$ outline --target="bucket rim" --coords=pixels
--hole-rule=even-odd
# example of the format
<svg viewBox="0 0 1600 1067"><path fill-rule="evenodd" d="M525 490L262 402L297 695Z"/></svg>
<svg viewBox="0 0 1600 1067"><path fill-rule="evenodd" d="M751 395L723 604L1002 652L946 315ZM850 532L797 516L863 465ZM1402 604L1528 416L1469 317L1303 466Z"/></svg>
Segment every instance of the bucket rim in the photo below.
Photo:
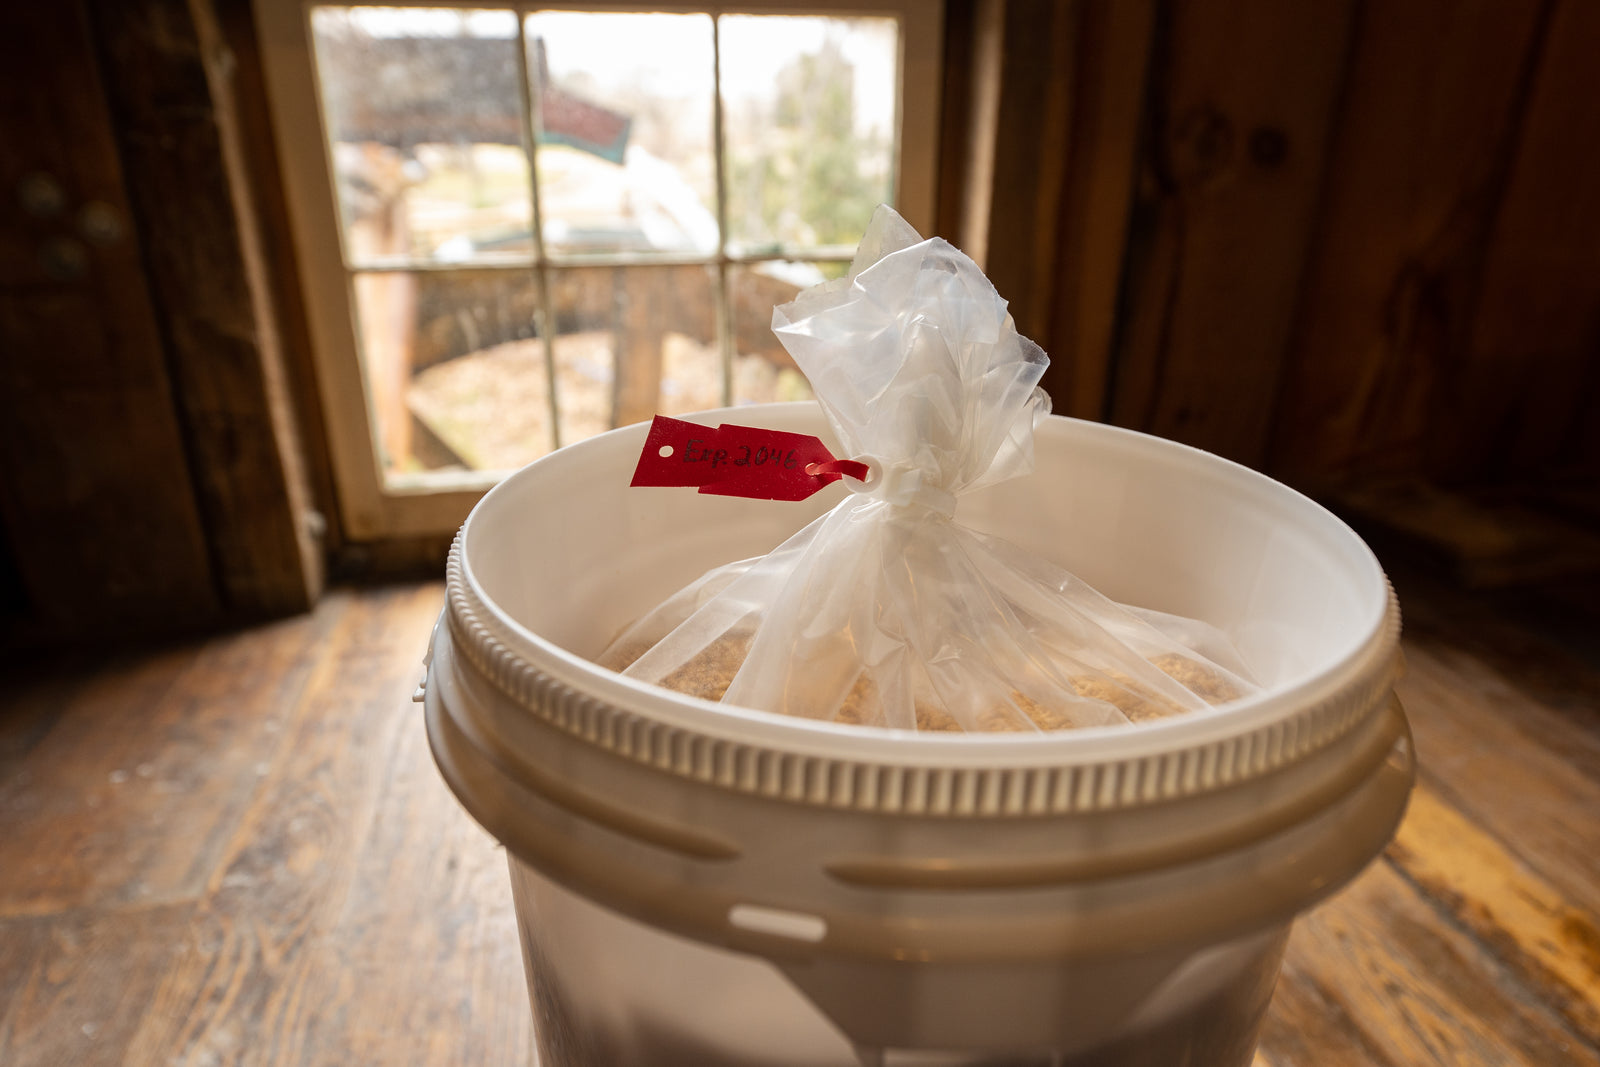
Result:
<svg viewBox="0 0 1600 1067"><path fill-rule="evenodd" d="M458 654L527 712L615 753L675 774L744 792L831 806L925 814L1053 813L1117 808L1175 799L1234 785L1286 767L1335 741L1383 708L1399 668L1400 610L1392 588L1369 547L1341 520L1296 490L1241 465L1195 448L1122 428L1051 415L1038 426L1038 433L1084 435L1232 480L1246 491L1273 496L1314 518L1360 560L1375 588L1365 591L1374 603L1354 643L1321 669L1289 684L1220 707L1138 724L1088 727L1045 734L919 732L803 719L695 698L617 674L569 651L515 620L484 591L468 552L474 524L515 479L537 477L542 465L582 462L587 449L619 447L619 440L644 439L645 424L616 429L536 460L486 494L458 532L447 568L445 613ZM816 405L803 402L762 406L763 421L785 423L817 413ZM689 419L750 419L749 407L698 413Z"/></svg>

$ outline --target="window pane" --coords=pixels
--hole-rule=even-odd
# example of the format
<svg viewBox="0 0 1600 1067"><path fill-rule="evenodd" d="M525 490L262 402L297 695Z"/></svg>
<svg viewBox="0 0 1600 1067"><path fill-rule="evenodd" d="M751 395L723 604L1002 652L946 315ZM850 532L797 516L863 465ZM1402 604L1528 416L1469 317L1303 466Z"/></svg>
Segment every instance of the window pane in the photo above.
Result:
<svg viewBox="0 0 1600 1067"><path fill-rule="evenodd" d="M550 451L553 443L543 345L536 337L537 288L530 271L364 272L353 277L363 362L384 472L392 482L430 470L513 470Z"/></svg>
<svg viewBox="0 0 1600 1067"><path fill-rule="evenodd" d="M721 90L723 95L729 244L734 253L857 244L874 207L893 198L898 49L898 23L891 18L832 18L728 14L720 19Z"/></svg>
<svg viewBox="0 0 1600 1067"><path fill-rule="evenodd" d="M482 261L512 255L525 259L531 252L531 206L516 48L516 18L509 10L317 7L311 16L324 119L330 139L348 256L354 266L406 258L439 261Z"/></svg>
<svg viewBox="0 0 1600 1067"><path fill-rule="evenodd" d="M848 271L848 263L805 263L776 261L731 268L729 278L735 337L733 375L734 403L743 404L812 399L811 386L771 330L772 308L791 300L804 288Z"/></svg>
<svg viewBox="0 0 1600 1067"><path fill-rule="evenodd" d="M709 15L538 12L526 19L530 69L538 101L540 205L546 248L554 255L620 251L710 254L717 247L712 120L714 53Z"/></svg>
<svg viewBox="0 0 1600 1067"><path fill-rule="evenodd" d="M679 414L722 405L722 373L715 328L714 269L703 266L678 267L588 267L551 271L552 300L557 312L555 347L562 442L570 443L617 426L648 419L656 413Z"/></svg>

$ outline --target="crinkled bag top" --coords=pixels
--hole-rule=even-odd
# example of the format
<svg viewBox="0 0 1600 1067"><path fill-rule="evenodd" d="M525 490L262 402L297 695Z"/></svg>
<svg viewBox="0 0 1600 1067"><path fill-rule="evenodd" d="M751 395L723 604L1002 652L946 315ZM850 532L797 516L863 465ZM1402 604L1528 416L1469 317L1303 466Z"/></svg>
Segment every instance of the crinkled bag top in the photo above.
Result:
<svg viewBox="0 0 1600 1067"><path fill-rule="evenodd" d="M945 730L1046 730L1137 721L1206 708L1254 690L1225 636L1204 623L1116 605L1056 565L961 525L956 513L960 495L1032 471L1033 420L1048 412L1048 398L1036 387L1049 360L1039 347L1018 334L1003 301L975 263L942 239L922 240L892 209L877 210L848 277L813 287L774 311L773 329L808 378L845 454L875 468L865 483L846 481L856 492L767 555L717 568L680 591L621 635L599 661L628 675L700 697L789 715L902 729Z"/></svg>

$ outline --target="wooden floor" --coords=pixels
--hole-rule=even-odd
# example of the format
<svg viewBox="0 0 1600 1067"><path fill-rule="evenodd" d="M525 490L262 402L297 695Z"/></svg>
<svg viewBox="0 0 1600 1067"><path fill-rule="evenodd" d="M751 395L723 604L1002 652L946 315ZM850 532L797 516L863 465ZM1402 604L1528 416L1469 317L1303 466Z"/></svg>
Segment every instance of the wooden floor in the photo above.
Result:
<svg viewBox="0 0 1600 1067"><path fill-rule="evenodd" d="M530 1024L502 854L453 802L431 764L412 690L442 590L433 584L331 595L314 615L150 654L118 654L8 675L0 726L0 1063L7 1066L530 1064ZM1600 659L1593 624L1577 616L1544 628L1522 625L1517 611L1416 582L1398 583L1407 610L1409 673L1401 687L1422 762L1421 783L1396 844L1350 888L1297 926L1257 1062L1266 1067L1405 1067L1409 1065L1600 1065Z"/></svg>

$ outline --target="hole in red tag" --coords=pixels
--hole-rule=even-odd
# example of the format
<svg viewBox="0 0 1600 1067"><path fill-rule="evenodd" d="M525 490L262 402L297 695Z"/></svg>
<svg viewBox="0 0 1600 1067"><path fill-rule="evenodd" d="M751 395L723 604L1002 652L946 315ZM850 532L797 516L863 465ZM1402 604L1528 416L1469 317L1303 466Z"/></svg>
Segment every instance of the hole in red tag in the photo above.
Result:
<svg viewBox="0 0 1600 1067"><path fill-rule="evenodd" d="M672 445L662 445L658 451L658 455L662 458L669 458L674 454L674 449Z"/></svg>

